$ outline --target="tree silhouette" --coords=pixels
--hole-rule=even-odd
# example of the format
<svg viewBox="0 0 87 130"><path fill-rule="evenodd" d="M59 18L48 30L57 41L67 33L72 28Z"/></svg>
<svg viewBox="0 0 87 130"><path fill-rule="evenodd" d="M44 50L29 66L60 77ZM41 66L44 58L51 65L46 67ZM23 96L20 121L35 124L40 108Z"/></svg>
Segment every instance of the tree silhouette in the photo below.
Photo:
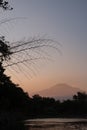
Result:
<svg viewBox="0 0 87 130"><path fill-rule="evenodd" d="M29 104L29 99L30 99L27 93L26 93L16 84L11 81L10 77L5 74L4 71L5 73L5 67L4 69L3 63L9 61L10 59L10 55L12 54L10 46L7 44L10 44L6 41L4 36L1 36L0 39L0 124L3 123L1 124L5 123L4 120L9 121L16 119L23 118L25 114L26 116L26 111L29 111L27 110L29 107L28 108ZM11 9L8 3L9 2L3 1L5 0L0 0L0 7L4 9L4 10Z"/></svg>
<svg viewBox="0 0 87 130"><path fill-rule="evenodd" d="M23 72L20 74L24 74L28 80L30 77L31 79L34 74L35 76L38 68L39 68L40 64L38 65L37 66L37 61L45 60L46 61L50 61L52 60L50 54L51 54L49 50L51 49L58 50L56 51L60 52L58 45L61 45L57 42L52 40L53 39L39 38L35 38L35 37L30 39L26 39L11 43L6 41L5 38L5 36L0 36L0 61L2 62L2 66L7 70L9 70L9 72L11 75L13 71L16 74L12 74L17 76L18 76L20 81L20 78L16 72L18 71ZM4 1L6 0L0 0L0 7L5 10L10 10L12 9L7 1L8 0ZM0 23L2 24L17 19L15 18L10 18L12 19L6 19ZM27 74L27 70L30 70L29 74L28 72ZM18 80L17 77L16 79ZM19 80L18 82L20 82Z"/></svg>
<svg viewBox="0 0 87 130"><path fill-rule="evenodd" d="M76 96L75 94L73 97L73 99L79 102L87 102L87 94L84 92L78 92Z"/></svg>
<svg viewBox="0 0 87 130"><path fill-rule="evenodd" d="M11 10L14 8L11 8L8 2L4 0L0 0L0 7L4 9L5 10L9 10L7 9Z"/></svg>
<svg viewBox="0 0 87 130"><path fill-rule="evenodd" d="M8 46L6 40L5 42L5 37L3 36L1 37L0 38L0 62L4 62L2 61L10 59L10 54L11 54L10 50L10 46Z"/></svg>
<svg viewBox="0 0 87 130"><path fill-rule="evenodd" d="M5 61L9 59L10 59L10 54L11 54L10 50L10 46L8 46L6 40L5 42L5 38L6 37L2 36L0 38L0 86L5 86L12 83L9 77L4 74L5 69L4 68L2 65L3 63L3 61ZM8 2L1 0L0 1L0 7L5 8L3 9L8 9L9 8L8 3Z"/></svg>

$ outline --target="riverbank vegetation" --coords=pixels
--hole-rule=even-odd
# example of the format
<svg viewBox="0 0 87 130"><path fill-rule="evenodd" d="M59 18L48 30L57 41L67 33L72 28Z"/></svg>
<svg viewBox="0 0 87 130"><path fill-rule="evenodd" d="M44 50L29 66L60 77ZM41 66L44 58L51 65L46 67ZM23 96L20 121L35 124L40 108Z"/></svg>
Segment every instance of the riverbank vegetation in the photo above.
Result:
<svg viewBox="0 0 87 130"><path fill-rule="evenodd" d="M5 120L22 120L31 118L35 118L42 117L40 118L47 117L85 117L86 119L87 115L87 94L84 92L79 92L73 96L72 100L68 99L61 102L60 100L56 100L53 98L45 97L41 97L41 96L37 94L32 97L29 96L28 93L24 92L22 88L18 85L14 84L8 76L4 73L5 71L5 70L2 64L3 59L1 59L0 66L0 121Z"/></svg>
<svg viewBox="0 0 87 130"><path fill-rule="evenodd" d="M56 100L53 98L45 97L41 97L41 96L37 94L32 97L29 96L28 93L24 92L22 88L15 84L11 81L10 77L4 74L5 69L3 67L1 63L0 64L0 118L1 121L3 117L7 118L11 117L10 118L15 120L18 119L18 120L23 119L31 118L44 117L85 117L86 119L87 115L87 94L84 92L79 92L73 96L72 101L71 99L65 100L61 102L60 100Z"/></svg>

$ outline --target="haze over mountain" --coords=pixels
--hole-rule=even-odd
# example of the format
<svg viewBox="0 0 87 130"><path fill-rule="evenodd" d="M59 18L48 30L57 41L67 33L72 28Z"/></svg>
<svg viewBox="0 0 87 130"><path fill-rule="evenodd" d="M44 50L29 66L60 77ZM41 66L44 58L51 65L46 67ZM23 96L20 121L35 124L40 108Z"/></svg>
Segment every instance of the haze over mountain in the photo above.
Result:
<svg viewBox="0 0 87 130"><path fill-rule="evenodd" d="M43 91L34 92L33 95L35 94L39 94L40 96L47 97L53 97L60 100L66 99L70 98L68 99L71 99L73 95L77 93L79 90L80 92L84 91L78 88L73 87L67 84L58 84L56 85L51 87L47 89L41 90Z"/></svg>

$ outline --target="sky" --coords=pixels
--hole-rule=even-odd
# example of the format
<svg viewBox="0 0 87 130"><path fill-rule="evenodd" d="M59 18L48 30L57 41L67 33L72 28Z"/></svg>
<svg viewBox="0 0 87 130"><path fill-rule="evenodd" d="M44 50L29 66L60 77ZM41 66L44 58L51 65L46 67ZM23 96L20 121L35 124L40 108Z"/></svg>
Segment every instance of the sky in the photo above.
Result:
<svg viewBox="0 0 87 130"><path fill-rule="evenodd" d="M7 74L11 76L11 78L14 82L18 84L26 91L31 92L40 90L51 87L52 86L56 84L63 83L65 83L71 85L71 86L80 88L84 90L87 90L87 0L13 0L9 0L10 5L13 7L13 11L4 11L0 10L0 16L2 21L2 19L11 18L16 18L16 20L10 22L5 24L0 25L0 34L5 35L7 39L7 40L12 41L11 42L20 40L24 38L37 37L44 37L52 39L59 42L62 45L58 47L60 49L62 54L58 53L54 50L50 52L50 56L51 56L53 60L51 61L46 61L36 62L36 69L33 70L36 72L30 72L30 68L27 72L27 77L23 72L23 76L20 72L17 72L13 70L9 71L9 69L7 69ZM29 76L28 74L32 75L33 76Z"/></svg>

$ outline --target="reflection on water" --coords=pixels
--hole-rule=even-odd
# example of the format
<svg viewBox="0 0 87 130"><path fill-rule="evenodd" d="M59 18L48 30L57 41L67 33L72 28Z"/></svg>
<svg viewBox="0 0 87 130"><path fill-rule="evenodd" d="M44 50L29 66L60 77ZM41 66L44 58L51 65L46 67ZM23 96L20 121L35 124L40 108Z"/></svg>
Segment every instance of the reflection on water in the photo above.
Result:
<svg viewBox="0 0 87 130"><path fill-rule="evenodd" d="M87 119L37 119L33 120L27 120L25 123L26 128L27 126L27 130L87 130Z"/></svg>
<svg viewBox="0 0 87 130"><path fill-rule="evenodd" d="M4 120L4 122L0 122L0 130L87 130L87 119L64 119L60 118L62 119L56 118L58 119L37 119L29 120L19 123L18 122L16 123L5 122Z"/></svg>

